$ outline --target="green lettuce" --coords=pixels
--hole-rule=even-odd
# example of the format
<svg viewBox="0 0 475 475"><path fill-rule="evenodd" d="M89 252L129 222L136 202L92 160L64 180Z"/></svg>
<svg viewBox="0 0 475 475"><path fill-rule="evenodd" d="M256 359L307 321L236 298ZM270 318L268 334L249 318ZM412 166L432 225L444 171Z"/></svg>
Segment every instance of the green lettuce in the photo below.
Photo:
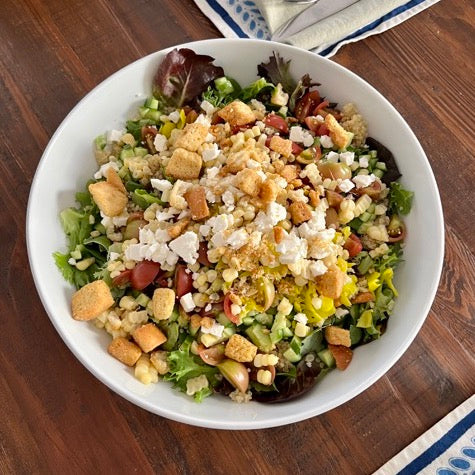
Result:
<svg viewBox="0 0 475 475"><path fill-rule="evenodd" d="M403 188L400 183L396 182L392 182L390 188L389 203L389 207L392 212L400 214L407 215L410 211L412 204L414 193Z"/></svg>

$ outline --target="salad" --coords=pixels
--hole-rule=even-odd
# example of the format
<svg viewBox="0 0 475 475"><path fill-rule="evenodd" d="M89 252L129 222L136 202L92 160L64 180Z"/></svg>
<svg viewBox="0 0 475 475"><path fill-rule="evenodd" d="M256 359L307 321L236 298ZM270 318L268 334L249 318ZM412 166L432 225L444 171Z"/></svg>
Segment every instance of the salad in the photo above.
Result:
<svg viewBox="0 0 475 475"><path fill-rule="evenodd" d="M331 369L345 370L351 361L354 349L383 335L398 293L393 283L394 269L401 260L406 229L401 216L409 213L413 196L397 180L401 176L391 152L367 133L367 125L354 104L340 105L323 96L308 73L297 81L290 73L290 63L276 54L257 66L258 79L244 88L214 63L214 58L185 49L173 50L162 60L155 75L150 96L121 130L110 130L93 141L98 170L76 197L79 207L62 210L60 219L69 243L67 253L55 252L54 258L65 279L77 288L71 301L73 319L91 322L111 335L108 353L133 369L135 375L144 385L164 379L197 401L219 392L237 401L286 402L307 392Z"/></svg>

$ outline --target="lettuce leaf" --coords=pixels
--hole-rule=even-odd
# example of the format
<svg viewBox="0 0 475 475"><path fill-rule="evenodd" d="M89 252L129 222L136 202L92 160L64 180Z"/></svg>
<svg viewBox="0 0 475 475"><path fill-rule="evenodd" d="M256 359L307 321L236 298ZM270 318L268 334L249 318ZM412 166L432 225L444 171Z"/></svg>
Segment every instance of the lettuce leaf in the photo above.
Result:
<svg viewBox="0 0 475 475"><path fill-rule="evenodd" d="M90 214L81 210L73 208L65 208L60 214L60 219L62 227L68 239L69 246L69 250L74 250L78 244L82 244L85 239L89 237L92 230L92 226L89 221Z"/></svg>
<svg viewBox="0 0 475 475"><path fill-rule="evenodd" d="M410 211L412 204L414 193L403 188L399 182L395 182L390 185L389 207L393 213L407 215Z"/></svg>
<svg viewBox="0 0 475 475"><path fill-rule="evenodd" d="M168 53L159 66L153 81L153 94L159 102L159 110L170 108L179 108L185 105L191 104L197 100L215 78L222 77L224 74L223 68L213 65L214 58L210 56L197 54L193 51L186 48L174 49Z"/></svg>
<svg viewBox="0 0 475 475"><path fill-rule="evenodd" d="M73 285L78 289L91 282L95 280L94 273L98 271L98 266L94 264L84 271L79 271L76 267L69 264L68 261L71 255L67 254L63 254L59 252L55 252L53 255L56 265L61 272L64 279L69 283Z"/></svg>
<svg viewBox="0 0 475 475"><path fill-rule="evenodd" d="M168 361L170 369L168 373L164 377L165 380L173 382L174 386L183 392L186 392L186 384L189 379L204 374L207 378L211 387L213 387L219 382L216 378L219 370L202 362L201 358L190 353L191 345L194 337L188 336L180 346L178 350L170 352L168 356ZM200 401L204 398L212 394L212 390L208 388L200 391L195 396L195 400Z"/></svg>

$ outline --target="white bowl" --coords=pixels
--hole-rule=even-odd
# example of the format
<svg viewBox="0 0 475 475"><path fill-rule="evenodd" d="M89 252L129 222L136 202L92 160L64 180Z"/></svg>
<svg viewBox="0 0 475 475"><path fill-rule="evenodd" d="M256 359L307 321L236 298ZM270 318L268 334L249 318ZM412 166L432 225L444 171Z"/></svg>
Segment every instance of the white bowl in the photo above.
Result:
<svg viewBox="0 0 475 475"><path fill-rule="evenodd" d="M403 186L416 192L413 207L406 220L408 235L403 264L396 271L396 284L400 293L386 332L381 339L356 349L352 363L345 372L333 371L302 398L286 403L268 405L259 403L237 404L222 396L210 397L200 404L173 389L167 382L146 386L135 379L130 369L108 355L106 349L110 336L89 324L71 319L70 302L74 289L64 281L53 261L52 252L65 249L65 239L58 217L63 208L74 205L74 192L81 189L97 168L92 151L92 139L109 129L120 128L138 105L151 93L151 81L157 66L169 49L152 54L129 65L108 78L83 98L64 120L50 141L39 164L30 193L27 218L27 240L30 263L36 286L44 306L54 326L73 353L97 378L126 399L156 414L193 425L223 429L255 429L287 424L315 416L338 406L362 392L388 371L394 365L416 336L428 313L436 292L442 267L444 238L442 209L436 183L424 152L412 131L392 105L370 85L351 72L331 61L291 46L254 40L232 40L220 39L195 42L180 46L213 56L226 72L244 85L256 79L257 64L268 59L275 50L283 57L291 60L291 73L296 79L307 73L319 83L322 95L340 103L354 102L368 122L370 134L393 152L401 172Z"/></svg>

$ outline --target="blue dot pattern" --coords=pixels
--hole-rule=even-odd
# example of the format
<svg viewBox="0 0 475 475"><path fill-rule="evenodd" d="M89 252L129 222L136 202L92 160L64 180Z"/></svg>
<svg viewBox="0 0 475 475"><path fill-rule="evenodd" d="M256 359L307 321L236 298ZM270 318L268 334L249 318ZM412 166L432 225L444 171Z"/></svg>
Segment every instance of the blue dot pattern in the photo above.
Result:
<svg viewBox="0 0 475 475"><path fill-rule="evenodd" d="M249 0L215 0L215 2L221 6L232 19L237 24L247 37L266 40L270 40L271 36L264 18L253 1Z"/></svg>
<svg viewBox="0 0 475 475"><path fill-rule="evenodd" d="M448 463L451 467L441 467L436 469L436 475L475 475L475 437L471 437L470 442L474 445L470 446L466 446L460 449L460 456L453 457L449 458Z"/></svg>

